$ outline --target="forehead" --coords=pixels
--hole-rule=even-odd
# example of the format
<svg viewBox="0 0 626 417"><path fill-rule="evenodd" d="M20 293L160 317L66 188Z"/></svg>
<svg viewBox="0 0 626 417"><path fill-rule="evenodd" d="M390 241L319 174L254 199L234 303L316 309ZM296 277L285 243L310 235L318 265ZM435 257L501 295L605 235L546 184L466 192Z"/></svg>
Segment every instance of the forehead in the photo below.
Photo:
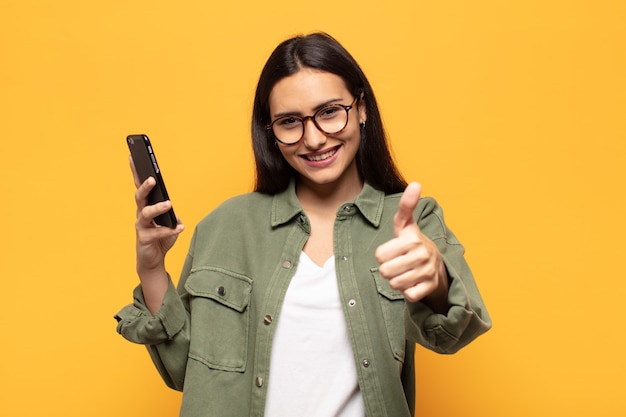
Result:
<svg viewBox="0 0 626 417"><path fill-rule="evenodd" d="M289 111L306 113L323 103L333 100L349 99L351 96L342 78L334 74L328 72L316 70L308 68L304 68L298 72L288 77L281 79L272 89L269 98L270 111L272 114Z"/></svg>

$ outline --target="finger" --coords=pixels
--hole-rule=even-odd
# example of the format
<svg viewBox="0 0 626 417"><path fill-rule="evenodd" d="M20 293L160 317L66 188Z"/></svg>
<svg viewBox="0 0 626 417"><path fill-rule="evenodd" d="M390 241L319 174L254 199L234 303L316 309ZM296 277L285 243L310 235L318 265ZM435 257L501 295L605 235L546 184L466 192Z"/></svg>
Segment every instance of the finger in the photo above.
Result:
<svg viewBox="0 0 626 417"><path fill-rule="evenodd" d="M136 231L137 233L137 243L138 247L143 246L148 246L154 243L154 242L161 241L165 239L175 238L184 230L184 226L180 223L179 223L176 228L162 227L158 227L144 228L137 225Z"/></svg>
<svg viewBox="0 0 626 417"><path fill-rule="evenodd" d="M397 213L394 217L394 235L398 236L401 230L407 226L415 222L413 215L413 213L419 201L421 192L421 185L416 182L411 182L406 188L400 200Z"/></svg>
<svg viewBox="0 0 626 417"><path fill-rule="evenodd" d="M134 183L136 188L139 188L141 184L141 182L133 161L132 156L129 155L129 161L131 170L133 175Z"/></svg>
<svg viewBox="0 0 626 417"><path fill-rule="evenodd" d="M425 283L418 283L418 284L408 288L402 291L404 296L407 301L412 302L416 302L421 300L428 295L431 291L430 287Z"/></svg>
<svg viewBox="0 0 626 417"><path fill-rule="evenodd" d="M383 248L388 253L382 253L381 257L387 255L388 258L380 262L379 271L382 276L387 279L393 279L410 272L414 278L418 278L426 274L430 273L429 258L428 252L424 245L419 242L417 243L393 247ZM406 275L407 279L410 276Z"/></svg>
<svg viewBox="0 0 626 417"><path fill-rule="evenodd" d="M436 285L436 281L430 280L425 277L417 278L411 276L411 273L408 272L397 277L390 279L389 282L390 287L398 291L401 291L407 300L412 302L419 301L434 291Z"/></svg>
<svg viewBox="0 0 626 417"><path fill-rule="evenodd" d="M138 210L144 209L142 208L146 206L148 196L150 192L154 187L156 185L156 181L153 177L149 177L138 187L135 193L135 197L136 203Z"/></svg>
<svg viewBox="0 0 626 417"><path fill-rule="evenodd" d="M389 285L392 289L400 291L404 291L408 289L422 284L422 281L416 279L412 275L410 271L408 271L403 274L399 275L388 280L389 281Z"/></svg>
<svg viewBox="0 0 626 417"><path fill-rule="evenodd" d="M384 264L398 258L398 263L400 258L406 255L409 251L414 250L420 241L407 233L406 233L382 244L377 247L375 252L375 256L380 265Z"/></svg>
<svg viewBox="0 0 626 417"><path fill-rule="evenodd" d="M139 211L137 220L138 226L145 227L153 227L153 219L158 216L165 213L171 209L172 205L170 201L164 201L156 204L142 207Z"/></svg>

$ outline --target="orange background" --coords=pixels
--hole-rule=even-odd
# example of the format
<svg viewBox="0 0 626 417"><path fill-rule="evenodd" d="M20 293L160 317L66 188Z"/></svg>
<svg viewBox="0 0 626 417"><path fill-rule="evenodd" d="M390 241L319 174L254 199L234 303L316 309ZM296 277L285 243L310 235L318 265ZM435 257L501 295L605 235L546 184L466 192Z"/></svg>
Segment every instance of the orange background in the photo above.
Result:
<svg viewBox="0 0 626 417"><path fill-rule="evenodd" d="M407 179L423 182L425 194L436 196L445 209L449 225L462 241L495 324L494 329L455 356L439 356L422 349L418 351L418 408L420 416L625 416L624 386L626 338L620 314L626 288L624 268L626 149L626 2L620 1L459 1L257 2L71 1L3 0L0 6L0 217L2 221L0 328L0 416L177 416L181 395L164 387L143 348L126 342L115 333L114 312L131 301L131 290L137 282L134 272L133 190L124 138L129 133L148 133L153 140L175 208L188 228L168 257L168 269L177 277L195 223L225 198L251 190L253 173L248 131L253 91L263 63L277 43L294 34L324 29L340 40L361 63L375 89L398 162Z"/></svg>

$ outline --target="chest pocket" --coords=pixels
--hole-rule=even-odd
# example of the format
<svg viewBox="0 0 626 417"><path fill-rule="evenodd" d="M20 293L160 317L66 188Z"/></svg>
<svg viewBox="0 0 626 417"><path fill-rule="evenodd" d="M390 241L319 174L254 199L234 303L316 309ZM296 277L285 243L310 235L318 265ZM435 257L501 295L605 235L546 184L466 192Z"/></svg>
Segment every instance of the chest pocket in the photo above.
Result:
<svg viewBox="0 0 626 417"><path fill-rule="evenodd" d="M404 321L405 303L403 294L399 291L391 288L387 280L381 276L377 268L371 268L371 272L374 279L379 296L379 300L381 307L390 344L394 357L399 361L403 363L405 358L406 340Z"/></svg>
<svg viewBox="0 0 626 417"><path fill-rule="evenodd" d="M190 302L191 322L191 332L189 357L201 362L211 368L226 371L241 372L245 371L247 356L250 313L249 306L252 289L252 280L245 276L232 272L216 268L205 267L192 271L185 284L185 288L191 296Z"/></svg>

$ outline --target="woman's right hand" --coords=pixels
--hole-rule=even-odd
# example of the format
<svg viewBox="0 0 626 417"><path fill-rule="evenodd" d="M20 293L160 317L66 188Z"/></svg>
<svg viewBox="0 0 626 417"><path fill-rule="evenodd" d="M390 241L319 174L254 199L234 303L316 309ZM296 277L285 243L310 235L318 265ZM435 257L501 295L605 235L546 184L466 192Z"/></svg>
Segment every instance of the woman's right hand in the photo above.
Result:
<svg viewBox="0 0 626 417"><path fill-rule="evenodd" d="M153 219L159 215L168 211L171 207L171 201L160 202L154 205L147 205L147 198L149 193L156 184L155 179L151 177L142 183L140 181L133 163L132 158L129 158L136 188L135 199L137 208L136 213L136 266L145 300L147 306L153 314L160 308L169 283L164 261L166 253L172 248L179 234L185 229L178 217L176 229L157 225Z"/></svg>
<svg viewBox="0 0 626 417"><path fill-rule="evenodd" d="M153 189L156 184L155 178L150 177L141 184L131 157L129 158L135 184L137 188L135 194L136 208L136 239L137 261L137 270L141 277L141 272L146 272L153 271L157 269L164 269L164 259L166 254L173 246L184 227L179 218L176 228L171 228L157 225L153 219L159 215L168 211L171 207L171 201L160 202L154 205L147 205L147 199L149 192Z"/></svg>

